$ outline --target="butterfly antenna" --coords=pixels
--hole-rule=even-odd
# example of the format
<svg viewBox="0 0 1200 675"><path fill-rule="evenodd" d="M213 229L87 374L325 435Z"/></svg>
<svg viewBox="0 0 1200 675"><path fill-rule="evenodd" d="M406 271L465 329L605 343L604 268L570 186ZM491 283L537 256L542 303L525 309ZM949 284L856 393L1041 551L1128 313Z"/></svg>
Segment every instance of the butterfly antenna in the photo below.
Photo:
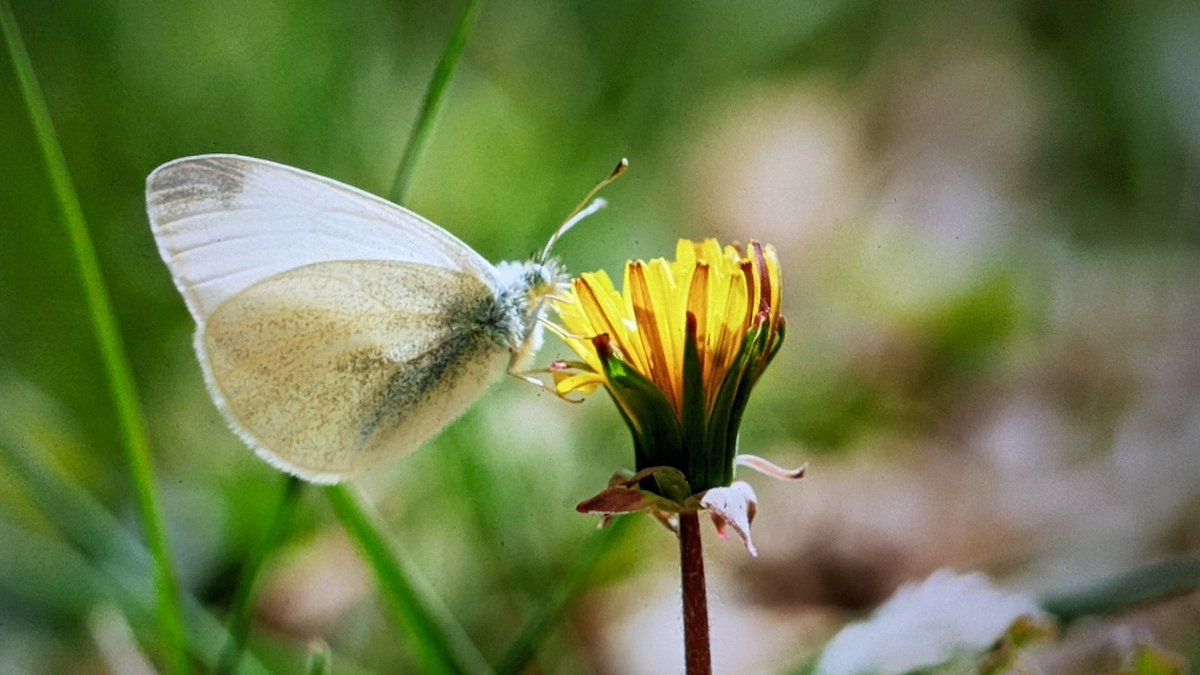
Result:
<svg viewBox="0 0 1200 675"><path fill-rule="evenodd" d="M604 199L596 197L597 193L623 175L630 165L626 158L622 158L608 177L599 182L581 201L570 214L564 222L552 235L547 242L539 257L540 262L548 260L552 248L562 236L579 222L603 208L607 203Z"/></svg>

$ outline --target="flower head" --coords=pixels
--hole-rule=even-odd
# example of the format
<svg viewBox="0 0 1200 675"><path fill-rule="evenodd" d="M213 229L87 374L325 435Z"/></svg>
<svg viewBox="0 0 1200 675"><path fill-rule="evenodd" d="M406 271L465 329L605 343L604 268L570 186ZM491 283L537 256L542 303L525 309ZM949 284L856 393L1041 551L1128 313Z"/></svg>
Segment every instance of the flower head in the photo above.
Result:
<svg viewBox="0 0 1200 675"><path fill-rule="evenodd" d="M553 371L558 394L588 394L603 386L610 393L634 437L637 480L627 485L615 480L610 489L638 490L650 502L661 496L683 508L715 508L701 503L707 495L712 503L729 495L704 493L728 488L732 482L741 419L753 387L782 344L785 322L780 313L780 267L773 247L752 241L747 247L721 246L713 239L697 243L679 240L674 261L659 259L627 262L621 291L604 272L586 273L574 280L568 292L553 304L561 322L559 333L581 361L557 363ZM743 509L753 517L752 491L738 503L752 502ZM630 494L619 498L630 503L638 501ZM749 485L736 491L746 496Z"/></svg>

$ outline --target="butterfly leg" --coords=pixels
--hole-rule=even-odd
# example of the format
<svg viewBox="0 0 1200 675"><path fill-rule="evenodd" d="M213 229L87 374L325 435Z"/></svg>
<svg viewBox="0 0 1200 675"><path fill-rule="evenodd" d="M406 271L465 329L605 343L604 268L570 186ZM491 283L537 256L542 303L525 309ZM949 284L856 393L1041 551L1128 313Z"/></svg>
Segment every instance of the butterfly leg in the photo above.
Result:
<svg viewBox="0 0 1200 675"><path fill-rule="evenodd" d="M572 403L581 403L583 398L572 398L557 391L556 387L552 385L547 385L545 381L534 376L536 374L549 374L554 371L550 368L527 370L519 368L520 364L514 353L514 357L510 364L508 370L508 374L524 382L532 385L543 391L551 393L563 400Z"/></svg>

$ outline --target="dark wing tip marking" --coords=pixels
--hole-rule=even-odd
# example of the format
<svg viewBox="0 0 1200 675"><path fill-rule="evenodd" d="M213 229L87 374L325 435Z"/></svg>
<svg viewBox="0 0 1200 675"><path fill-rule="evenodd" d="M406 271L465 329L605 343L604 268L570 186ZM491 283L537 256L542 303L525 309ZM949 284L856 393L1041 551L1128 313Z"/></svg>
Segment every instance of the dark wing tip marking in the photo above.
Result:
<svg viewBox="0 0 1200 675"><path fill-rule="evenodd" d="M147 203L153 215L155 211L161 212L166 220L173 220L194 210L205 202L215 202L225 208L230 208L237 197L242 193L251 166L239 157L226 155L210 155L184 158L169 162L155 169L147 178Z"/></svg>

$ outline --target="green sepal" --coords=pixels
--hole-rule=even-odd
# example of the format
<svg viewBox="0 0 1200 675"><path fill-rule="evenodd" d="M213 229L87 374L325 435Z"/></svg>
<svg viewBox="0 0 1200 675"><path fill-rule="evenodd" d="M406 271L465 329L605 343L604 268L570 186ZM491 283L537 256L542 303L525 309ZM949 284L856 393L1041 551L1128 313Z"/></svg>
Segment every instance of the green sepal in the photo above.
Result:
<svg viewBox="0 0 1200 675"><path fill-rule="evenodd" d="M721 449L712 447L713 437L709 434L703 375L703 366L697 344L697 323L694 313L688 312L686 316L686 335L683 358L682 426L684 451L687 455L686 475L697 491L728 484L732 477L732 464L723 467Z"/></svg>
<svg viewBox="0 0 1200 675"><path fill-rule="evenodd" d="M726 424L724 441L725 459L732 464L736 458L740 425L752 390L765 365L760 362L767 350L772 334L766 321L755 321L755 326L748 331L744 339L742 352L739 356L738 364L735 370L740 376L737 381Z"/></svg>
<svg viewBox="0 0 1200 675"><path fill-rule="evenodd" d="M647 490L625 487L610 487L577 505L575 509L581 513L610 516L654 510L666 512L679 512L679 504L674 500Z"/></svg>
<svg viewBox="0 0 1200 675"><path fill-rule="evenodd" d="M608 516L644 511L656 511L662 513L677 513L687 510L698 511L704 508L692 493L691 489L683 473L674 467L657 466L644 469L633 475L626 472L617 472L610 480L606 489L589 499L577 505L577 510L583 513L596 513ZM659 490L653 491L638 487L652 480Z"/></svg>
<svg viewBox="0 0 1200 675"><path fill-rule="evenodd" d="M761 360L759 365L756 369L754 377L755 384L758 379L766 368L773 360L782 346L786 333L786 323L785 318L779 315L776 330L772 332L766 348L766 352Z"/></svg>
<svg viewBox="0 0 1200 675"><path fill-rule="evenodd" d="M674 467L668 467L654 473L653 477L658 486L661 494L680 504L684 504L688 498L692 495L693 491L685 474Z"/></svg>
<svg viewBox="0 0 1200 675"><path fill-rule="evenodd" d="M674 410L666 396L651 382L615 355L602 335L594 340L608 383L608 388L634 438L636 467L639 471L648 467L667 466L686 471L682 432ZM642 488L657 491L657 481L642 481Z"/></svg>
<svg viewBox="0 0 1200 675"><path fill-rule="evenodd" d="M739 394L751 363L754 343L754 333L752 329L745 337L737 355L722 382L709 417L707 431L711 451L714 456L713 461L719 461L729 466L730 480L732 479L733 464L737 451L738 424L741 417L739 406Z"/></svg>

